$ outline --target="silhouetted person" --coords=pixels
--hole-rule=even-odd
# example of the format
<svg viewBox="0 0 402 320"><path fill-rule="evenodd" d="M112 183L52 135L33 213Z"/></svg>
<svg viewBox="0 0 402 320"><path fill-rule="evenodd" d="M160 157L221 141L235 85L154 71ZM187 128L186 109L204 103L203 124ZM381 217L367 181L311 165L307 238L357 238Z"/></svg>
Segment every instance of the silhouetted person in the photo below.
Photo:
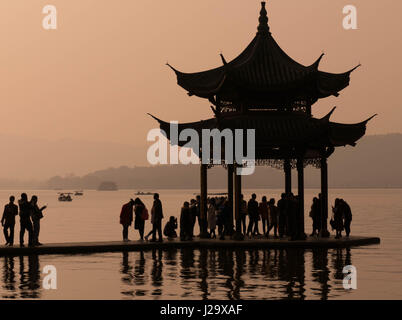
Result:
<svg viewBox="0 0 402 320"><path fill-rule="evenodd" d="M312 231L311 236L318 235L319 235L321 228L321 211L320 202L318 198L316 197L314 197L310 212L310 216L312 219Z"/></svg>
<svg viewBox="0 0 402 320"><path fill-rule="evenodd" d="M151 221L152 227L150 231L149 231L147 235L145 235L145 240L147 240L147 242L149 238L152 234L153 236L153 226L154 216L155 216L153 208L151 210Z"/></svg>
<svg viewBox="0 0 402 320"><path fill-rule="evenodd" d="M143 214L145 209L145 205L144 204L139 197L134 200L134 212L135 216L134 223L134 228L139 231L140 236L140 240L144 240L144 233L145 221L143 218Z"/></svg>
<svg viewBox="0 0 402 320"><path fill-rule="evenodd" d="M328 210L324 210L325 207L322 196L322 193L319 193L319 198L318 196L319 201L320 213L320 219L319 217L320 223L320 233L322 233L326 236L325 228L327 219L328 219Z"/></svg>
<svg viewBox="0 0 402 320"><path fill-rule="evenodd" d="M172 239L177 237L176 228L177 230L177 218L176 218L173 216L171 216L166 224L164 228L163 233L168 239Z"/></svg>
<svg viewBox="0 0 402 320"><path fill-rule="evenodd" d="M225 200L224 197L221 197L216 205L217 210L216 213L216 218L218 229L218 235L221 236L223 232L224 228L225 221L224 214L224 204Z"/></svg>
<svg viewBox="0 0 402 320"><path fill-rule="evenodd" d="M203 218L201 215L201 206L200 208L201 199L200 195L197 195L196 200L196 214L198 221L199 228L200 234L204 231L207 232L208 225L208 221L207 216Z"/></svg>
<svg viewBox="0 0 402 320"><path fill-rule="evenodd" d="M30 202L31 208L31 214L33 226L33 241L34 245L42 245L39 241L40 225L40 221L43 217L43 212L47 207L48 206L44 206L40 208L39 207L37 203L38 199L36 195L33 195Z"/></svg>
<svg viewBox="0 0 402 320"><path fill-rule="evenodd" d="M352 214L351 209L349 205L345 200L341 199L342 204L343 208L344 222L344 226L347 238L350 234L350 228L352 220Z"/></svg>
<svg viewBox="0 0 402 320"><path fill-rule="evenodd" d="M248 207L249 223L247 233L248 237L251 233L253 235L258 234L259 236L258 225L259 216L258 207L258 203L256 200L256 194L252 194L252 196L248 203Z"/></svg>
<svg viewBox="0 0 402 320"><path fill-rule="evenodd" d="M263 233L266 237L267 235L267 231L269 230L268 211L268 206L267 197L265 196L262 197L262 201L259 205L259 215L261 216L263 231Z"/></svg>
<svg viewBox="0 0 402 320"><path fill-rule="evenodd" d="M9 203L5 205L3 215L1 221L2 227L3 225L3 230L6 241L6 245L13 246L14 240L14 238L15 216L18 215L18 209L17 205L14 204L15 198L14 196L10 196L9 201Z"/></svg>
<svg viewBox="0 0 402 320"><path fill-rule="evenodd" d="M224 202L221 214L221 216L223 224L223 229L220 234L220 240L224 240L225 239L225 235L230 235L232 227L231 219L231 207L228 200L226 199Z"/></svg>
<svg viewBox="0 0 402 320"><path fill-rule="evenodd" d="M181 207L180 222L180 239L183 241L188 240L192 240L193 235L192 232L193 219L191 213L189 205L189 202L185 201L182 208Z"/></svg>
<svg viewBox="0 0 402 320"><path fill-rule="evenodd" d="M28 245L32 247L34 243L33 238L33 228L31 218L31 206L29 202L28 203L28 198L26 193L22 193L19 202L20 227L20 246L23 247L24 245L24 239L25 229L28 233L28 238L29 236Z"/></svg>
<svg viewBox="0 0 402 320"><path fill-rule="evenodd" d="M133 214L134 200L130 198L130 201L122 206L121 212L120 215L120 224L122 224L123 228L123 241L129 241L128 236L128 230L133 220Z"/></svg>
<svg viewBox="0 0 402 320"><path fill-rule="evenodd" d="M333 215L333 221L332 226L334 230L335 228L336 234L335 238L337 239L341 238L342 235L341 235L343 228L343 209L341 201L338 197L335 201L334 207L332 207Z"/></svg>
<svg viewBox="0 0 402 320"><path fill-rule="evenodd" d="M151 241L155 242L156 240L156 234L158 231L158 237L159 237L158 241L161 242L163 241L162 232L162 225L163 213L162 204L159 198L159 194L155 192L154 196L154 200L152 209L154 214L153 227L153 236Z"/></svg>
<svg viewBox="0 0 402 320"><path fill-rule="evenodd" d="M233 205L228 199L225 203L226 210L225 217L225 231L224 229L225 234L231 237L234 233L233 214Z"/></svg>
<svg viewBox="0 0 402 320"><path fill-rule="evenodd" d="M283 238L284 235L287 234L287 230L286 225L287 225L286 206L286 194L284 193L281 194L281 198L278 202L277 207L278 207L279 219L278 223L279 235L280 238Z"/></svg>
<svg viewBox="0 0 402 320"><path fill-rule="evenodd" d="M190 211L192 219L192 225L191 229L192 237L194 236L194 230L195 224L197 220L197 214L199 213L197 209L197 203L195 199L191 199L190 202Z"/></svg>
<svg viewBox="0 0 402 320"><path fill-rule="evenodd" d="M289 194L286 201L287 205L286 210L288 221L288 236L290 236L290 240L296 240L298 235L297 234L297 227L298 207L298 198L292 194Z"/></svg>
<svg viewBox="0 0 402 320"><path fill-rule="evenodd" d="M242 233L245 235L246 235L246 225L247 207L247 202L244 198L243 194L241 194L240 201L240 216Z"/></svg>
<svg viewBox="0 0 402 320"><path fill-rule="evenodd" d="M216 211L215 202L216 202L215 198L211 198L209 201L208 209L207 210L207 214L208 228L210 232L210 237L212 238L216 238L216 232L215 234L216 224Z"/></svg>
<svg viewBox="0 0 402 320"><path fill-rule="evenodd" d="M267 237L269 237L269 233L271 229L274 229L274 238L278 238L278 209L275 205L275 199L271 198L268 204L269 221L269 225L267 233Z"/></svg>

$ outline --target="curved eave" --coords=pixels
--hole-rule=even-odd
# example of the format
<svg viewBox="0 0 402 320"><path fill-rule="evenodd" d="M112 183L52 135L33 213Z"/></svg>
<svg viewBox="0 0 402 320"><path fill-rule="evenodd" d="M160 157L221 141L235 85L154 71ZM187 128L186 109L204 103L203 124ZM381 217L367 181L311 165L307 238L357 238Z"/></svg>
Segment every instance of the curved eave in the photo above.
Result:
<svg viewBox="0 0 402 320"><path fill-rule="evenodd" d="M191 129L195 130L199 133L200 137L202 129L212 129L217 128L217 118L213 118L209 119L195 122L183 123L177 123L177 130L179 135L183 130L187 129ZM171 129L176 130L172 126L170 122L164 121L148 113L148 114L158 122L164 136L171 142L171 133L172 135ZM178 146L183 146L190 140L188 139L184 141L178 141Z"/></svg>
<svg viewBox="0 0 402 320"><path fill-rule="evenodd" d="M350 85L350 76L353 71L357 69L360 65L359 65L350 70L346 72L337 74L320 71L318 71L317 80L317 87L319 98L324 98L332 95L337 96L340 94L338 93Z"/></svg>
<svg viewBox="0 0 402 320"><path fill-rule="evenodd" d="M340 124L342 123L329 122L329 136L331 144L336 147L349 145L354 146L356 145L357 141L361 139L365 135L366 131L367 123L377 115L375 115L362 122L354 124Z"/></svg>

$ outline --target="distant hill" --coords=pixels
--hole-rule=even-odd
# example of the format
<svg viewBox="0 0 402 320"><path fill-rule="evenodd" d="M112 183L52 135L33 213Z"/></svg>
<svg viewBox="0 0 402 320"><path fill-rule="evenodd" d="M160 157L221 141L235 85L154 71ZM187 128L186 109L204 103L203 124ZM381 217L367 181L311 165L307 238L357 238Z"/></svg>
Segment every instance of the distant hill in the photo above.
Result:
<svg viewBox="0 0 402 320"><path fill-rule="evenodd" d="M382 188L397 188L402 187L402 170L400 166L402 162L402 134L390 134L386 135L368 136L363 138L356 147L338 148L329 161L329 179L331 187ZM138 189L195 188L199 187L199 166L191 165L187 166L181 165L164 165L166 166L143 167L129 167L125 166L96 171L80 177L76 176L61 177L56 176L41 184L41 187L50 188L81 189L96 189L101 181L114 181L120 189ZM278 188L283 187L284 180L283 171L267 167L258 167L254 175L245 177L243 187L268 188ZM227 184L226 170L220 168L209 169L208 184L210 188L225 188ZM309 167L305 171L306 187L318 187L320 179L320 170ZM294 172L294 184L296 177Z"/></svg>
<svg viewBox="0 0 402 320"><path fill-rule="evenodd" d="M145 146L138 147L122 144L107 142L100 142L66 139L60 139L56 140L13 136L0 134L0 150L2 150L2 155L0 159L0 186L20 184L22 183L14 180L45 180L56 175L65 175L73 173L77 175L82 175L95 170L123 165L147 165Z"/></svg>

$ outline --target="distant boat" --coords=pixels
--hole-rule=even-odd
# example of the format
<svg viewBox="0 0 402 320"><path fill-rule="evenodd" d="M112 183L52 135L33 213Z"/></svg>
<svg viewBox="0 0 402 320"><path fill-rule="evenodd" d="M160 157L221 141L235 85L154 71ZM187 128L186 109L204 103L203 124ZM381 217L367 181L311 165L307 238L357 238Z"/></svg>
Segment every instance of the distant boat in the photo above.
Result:
<svg viewBox="0 0 402 320"><path fill-rule="evenodd" d="M65 202L65 201L69 202L73 200L72 199L71 194L73 193L59 193L59 194L58 200L61 201Z"/></svg>
<svg viewBox="0 0 402 320"><path fill-rule="evenodd" d="M154 195L154 193L152 192L146 192L138 191L134 194L137 195Z"/></svg>
<svg viewBox="0 0 402 320"><path fill-rule="evenodd" d="M83 196L83 191L75 191L74 195L77 196Z"/></svg>
<svg viewBox="0 0 402 320"><path fill-rule="evenodd" d="M117 184L111 181L105 181L99 184L97 191L117 191L118 189Z"/></svg>

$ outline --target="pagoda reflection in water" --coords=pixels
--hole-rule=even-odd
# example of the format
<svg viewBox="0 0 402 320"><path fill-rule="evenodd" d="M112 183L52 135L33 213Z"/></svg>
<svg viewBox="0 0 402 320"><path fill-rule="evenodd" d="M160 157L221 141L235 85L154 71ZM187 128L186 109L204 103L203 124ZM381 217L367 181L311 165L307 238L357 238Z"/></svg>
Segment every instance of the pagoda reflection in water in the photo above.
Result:
<svg viewBox="0 0 402 320"><path fill-rule="evenodd" d="M351 249L328 249L322 248L310 250L297 249L253 250L216 250L212 249L196 250L189 248L178 250L169 250L165 251L156 249L151 252L123 252L120 272L123 286L122 295L133 298L170 297L177 299L276 299L319 299L326 300L330 297L340 296L349 293L341 286L344 275L342 271L344 266L352 264Z"/></svg>

